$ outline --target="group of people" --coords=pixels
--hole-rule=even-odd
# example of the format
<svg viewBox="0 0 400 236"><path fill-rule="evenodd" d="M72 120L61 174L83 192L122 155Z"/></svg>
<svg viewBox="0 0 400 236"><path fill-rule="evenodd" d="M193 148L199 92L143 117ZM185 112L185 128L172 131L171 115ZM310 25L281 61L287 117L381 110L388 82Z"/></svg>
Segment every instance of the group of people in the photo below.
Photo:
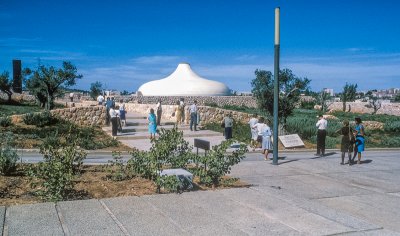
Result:
<svg viewBox="0 0 400 236"><path fill-rule="evenodd" d="M109 97L105 100L103 96L99 95L97 98L98 105L105 105L106 109L106 125L109 126L111 122L112 130L112 136L115 138L117 135L118 131L122 132L122 126L126 126L126 112L127 114L125 102L123 99L120 99L119 104L116 104L115 99L114 97Z"/></svg>
<svg viewBox="0 0 400 236"><path fill-rule="evenodd" d="M250 144L254 152L255 148L257 148L261 146L261 150L265 160L269 160L268 155L272 149L272 133L271 129L266 122L266 118L262 117L257 118L257 114L253 114L252 118L249 120L248 124L250 125L251 135L251 144Z"/></svg>
<svg viewBox="0 0 400 236"><path fill-rule="evenodd" d="M351 165L356 162L354 161L356 156L358 157L357 164L361 164L361 155L364 150L365 142L365 133L361 118L357 117L355 119L355 128L351 127L348 120L343 121L343 127L335 132L342 135L341 144L341 165L347 164ZM325 143L328 123L326 119L321 115L320 115L316 126L318 130L317 135L317 153L314 155L321 156L325 156ZM347 152L348 160L345 164L344 160Z"/></svg>
<svg viewBox="0 0 400 236"><path fill-rule="evenodd" d="M154 139L157 132L157 127L161 125L162 107L162 101L158 100L156 107L156 114L154 109L152 108L151 107L147 120L148 118L148 131L150 135L150 139ZM176 125L180 125L184 123L185 117L185 103L183 97L176 102L176 106L171 116L175 117L176 119ZM199 122L198 109L197 105L197 101L195 100L191 106L189 107L188 111L190 115L190 130L193 131L197 131L197 126Z"/></svg>

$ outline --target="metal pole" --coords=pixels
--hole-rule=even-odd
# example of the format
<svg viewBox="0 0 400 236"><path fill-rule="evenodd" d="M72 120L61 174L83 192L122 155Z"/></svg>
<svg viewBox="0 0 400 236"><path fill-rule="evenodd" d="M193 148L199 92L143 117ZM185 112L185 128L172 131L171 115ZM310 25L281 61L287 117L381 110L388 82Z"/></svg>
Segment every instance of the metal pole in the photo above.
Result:
<svg viewBox="0 0 400 236"><path fill-rule="evenodd" d="M274 57L274 97L273 118L274 118L273 125L273 164L276 165L278 164L278 133L279 127L278 112L279 87L279 63L280 41L280 8L278 7L276 8L275 9L275 34Z"/></svg>

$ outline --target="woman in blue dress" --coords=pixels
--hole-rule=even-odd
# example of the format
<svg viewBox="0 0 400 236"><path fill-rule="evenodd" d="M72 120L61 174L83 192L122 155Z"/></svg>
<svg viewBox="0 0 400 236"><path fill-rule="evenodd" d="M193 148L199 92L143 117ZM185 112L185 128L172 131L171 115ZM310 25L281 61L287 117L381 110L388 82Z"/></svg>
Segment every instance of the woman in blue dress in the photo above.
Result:
<svg viewBox="0 0 400 236"><path fill-rule="evenodd" d="M155 136L157 128L157 123L156 125L157 120L155 115L154 113L154 109L151 108L150 111L150 113L148 117L149 127L148 125L148 130L150 134L150 139L156 138L155 137Z"/></svg>
<svg viewBox="0 0 400 236"><path fill-rule="evenodd" d="M354 119L356 124L355 129L356 136L355 139L355 146L356 144L355 150L357 150L358 158L357 164L361 164L361 154L364 150L364 146L365 140L364 135L365 135L364 131L364 127L362 124L361 118L358 117ZM353 161L355 157L354 155L353 159Z"/></svg>

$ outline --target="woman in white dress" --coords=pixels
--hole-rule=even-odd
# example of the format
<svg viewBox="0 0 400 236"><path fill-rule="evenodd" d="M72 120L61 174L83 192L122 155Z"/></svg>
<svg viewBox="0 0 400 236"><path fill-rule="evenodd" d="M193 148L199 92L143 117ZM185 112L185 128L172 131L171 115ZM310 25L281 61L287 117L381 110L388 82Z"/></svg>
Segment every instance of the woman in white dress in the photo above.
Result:
<svg viewBox="0 0 400 236"><path fill-rule="evenodd" d="M256 128L258 132L258 136L262 144L262 153L264 154L264 158L265 160L269 160L268 158L269 150L272 150L272 146L271 137L272 133L270 127L266 124L265 123L265 119L264 117L260 117L257 124L253 127Z"/></svg>

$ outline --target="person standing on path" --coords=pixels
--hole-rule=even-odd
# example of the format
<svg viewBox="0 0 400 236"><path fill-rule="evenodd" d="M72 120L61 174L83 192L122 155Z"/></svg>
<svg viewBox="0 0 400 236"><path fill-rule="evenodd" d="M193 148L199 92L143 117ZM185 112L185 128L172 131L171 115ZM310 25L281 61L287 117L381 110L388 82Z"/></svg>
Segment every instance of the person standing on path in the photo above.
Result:
<svg viewBox="0 0 400 236"><path fill-rule="evenodd" d="M110 108L113 107L113 103L111 99L109 98L111 97L107 97L106 103L105 104L107 113L106 120L106 125L109 126L110 124Z"/></svg>
<svg viewBox="0 0 400 236"><path fill-rule="evenodd" d="M355 119L356 124L355 128L356 134L355 140L356 138L356 146L357 150L358 158L357 164L361 164L361 154L364 150L365 137L364 127L362 124L361 118L357 117ZM354 155L353 160L355 157Z"/></svg>
<svg viewBox="0 0 400 236"><path fill-rule="evenodd" d="M258 140L262 145L262 154L264 154L264 158L265 160L269 160L268 158L269 150L272 150L272 144L271 139L272 133L270 127L266 124L265 123L265 119L264 117L260 117L258 120L258 123L254 126L252 127L255 128L257 130Z"/></svg>
<svg viewBox="0 0 400 236"><path fill-rule="evenodd" d="M175 114L176 120L176 124L177 126L181 124L182 124L182 110L180 105L180 101L177 101L176 105L177 103L177 105L174 112Z"/></svg>
<svg viewBox="0 0 400 236"><path fill-rule="evenodd" d="M327 130L327 121L328 120L324 119L323 115L319 115L319 119L317 123L316 124L317 130L318 128L317 135L317 151L316 155L319 156L324 156L325 154L325 142L327 133L326 128Z"/></svg>
<svg viewBox="0 0 400 236"><path fill-rule="evenodd" d="M150 139L156 138L155 137L155 136L157 129L156 117L154 113L154 109L152 108L151 107L150 112L148 118L148 130L150 135Z"/></svg>
<svg viewBox="0 0 400 236"><path fill-rule="evenodd" d="M126 127L126 111L125 104L123 99L120 99L119 110L120 115L120 119L124 127L125 125Z"/></svg>
<svg viewBox="0 0 400 236"><path fill-rule="evenodd" d="M251 142L250 144L254 151L255 149L258 145L257 139L258 135L258 132L256 128L253 127L258 123L257 114L253 114L252 118L250 119L248 123L250 127L251 133Z"/></svg>
<svg viewBox="0 0 400 236"><path fill-rule="evenodd" d="M224 125L225 133L224 131L226 141L227 140L232 139L233 124L232 113L231 111L228 115L229 116L224 117L223 123L224 121Z"/></svg>
<svg viewBox="0 0 400 236"><path fill-rule="evenodd" d="M354 142L353 137L353 131L354 131L349 125L349 121L345 120L344 122L343 120L343 127L337 131L335 132L337 133L341 135L342 135L341 144L341 154L342 152L341 159L341 165L347 164L351 165L352 163L351 156L352 158L353 149L354 151L352 142ZM348 163L344 163L344 159L347 151L348 155Z"/></svg>
<svg viewBox="0 0 400 236"><path fill-rule="evenodd" d="M190 130L193 131L193 124L194 126L194 131L197 131L197 110L198 112L197 107L197 102L196 99L192 105L191 104L189 111L190 109Z"/></svg>
<svg viewBox="0 0 400 236"><path fill-rule="evenodd" d="M69 95L70 101L71 102L73 102L74 94L72 91Z"/></svg>
<svg viewBox="0 0 400 236"><path fill-rule="evenodd" d="M104 97L100 94L97 98L98 105L103 105L104 99Z"/></svg>
<svg viewBox="0 0 400 236"><path fill-rule="evenodd" d="M112 135L114 139L116 138L118 129L118 121L119 111L115 106L111 106L109 110L109 114L111 118L112 131Z"/></svg>
<svg viewBox="0 0 400 236"><path fill-rule="evenodd" d="M185 99L183 98L182 97L179 101L179 106L181 109L182 119L181 117L182 121L181 119L181 124L185 124Z"/></svg>
<svg viewBox="0 0 400 236"><path fill-rule="evenodd" d="M162 113L162 109L161 100L160 98L156 106L157 116L157 123L156 121L157 126L161 126L160 125Z"/></svg>

